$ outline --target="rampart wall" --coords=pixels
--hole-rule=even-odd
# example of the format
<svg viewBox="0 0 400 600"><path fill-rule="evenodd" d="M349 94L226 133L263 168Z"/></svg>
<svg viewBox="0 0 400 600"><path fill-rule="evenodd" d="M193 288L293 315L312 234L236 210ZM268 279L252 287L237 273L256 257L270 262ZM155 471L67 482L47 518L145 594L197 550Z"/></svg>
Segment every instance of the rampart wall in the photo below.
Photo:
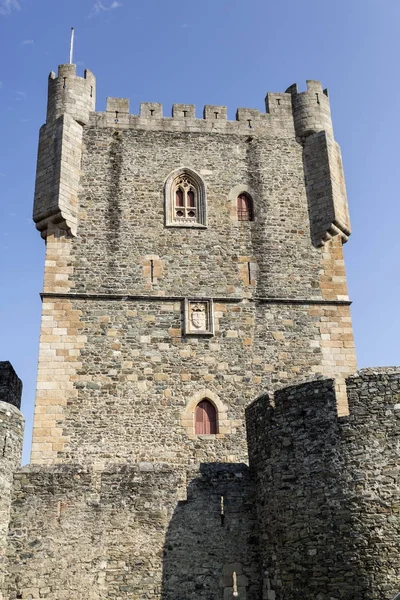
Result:
<svg viewBox="0 0 400 600"><path fill-rule="evenodd" d="M273 401L266 396L260 398L247 408L247 425L250 465L256 479L257 499L265 598L269 600L294 600L298 598L326 600L333 598L348 600L390 600L399 590L400 570L400 554L398 542L400 533L399 457L400 371L393 369L365 370L347 379L350 416L338 418L333 380L320 380L287 388L276 393Z"/></svg>
<svg viewBox="0 0 400 600"><path fill-rule="evenodd" d="M247 467L240 465L203 465L191 471L146 463L99 472L73 467L26 467L16 474L8 554L11 567L6 584L6 598L50 598L60 600L98 600L104 598L121 598L146 597L163 600L232 598L234 571L241 599L260 600L260 584L253 493ZM221 495L223 500L224 522L221 521Z"/></svg>

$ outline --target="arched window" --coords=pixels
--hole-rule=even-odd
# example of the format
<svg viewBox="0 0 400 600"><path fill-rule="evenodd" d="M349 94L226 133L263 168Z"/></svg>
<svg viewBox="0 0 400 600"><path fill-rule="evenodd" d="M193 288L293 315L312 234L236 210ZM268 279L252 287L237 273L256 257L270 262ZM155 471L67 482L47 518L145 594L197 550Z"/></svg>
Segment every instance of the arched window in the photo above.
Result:
<svg viewBox="0 0 400 600"><path fill-rule="evenodd" d="M166 225L171 226L183 226L187 227L196 226L206 226L205 186L201 178L195 173L188 169L180 169L170 175L166 182L165 191Z"/></svg>
<svg viewBox="0 0 400 600"><path fill-rule="evenodd" d="M251 196L243 191L237 198L237 217L239 221L253 221L254 217L253 208L253 202Z"/></svg>
<svg viewBox="0 0 400 600"><path fill-rule="evenodd" d="M217 414L216 410L214 406L210 401L206 400L201 400L197 405L195 411L195 434L199 435L204 434L217 434Z"/></svg>

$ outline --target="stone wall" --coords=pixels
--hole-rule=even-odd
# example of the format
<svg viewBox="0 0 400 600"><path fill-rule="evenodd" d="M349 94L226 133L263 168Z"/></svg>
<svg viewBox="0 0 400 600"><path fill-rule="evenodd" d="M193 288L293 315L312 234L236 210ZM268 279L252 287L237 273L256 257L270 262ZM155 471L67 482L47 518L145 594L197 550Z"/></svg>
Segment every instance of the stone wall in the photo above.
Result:
<svg viewBox="0 0 400 600"><path fill-rule="evenodd" d="M33 462L106 463L146 460L154 461L167 460L182 464L218 461L238 462L247 460L244 419L244 409L264 388L273 390L314 373L326 374L347 369L345 352L349 352L338 339L346 333L335 333L335 328L351 332L351 323L345 323L348 306L256 303L248 301L214 302L215 332L213 337L186 337L182 331L183 300L174 299L82 299L70 297L58 301L46 299L43 305L43 323L32 456ZM187 432L187 411L194 397L200 400L202 395L213 402L219 401L226 416L219 424L218 435L200 439ZM337 354L331 354L332 345Z"/></svg>
<svg viewBox="0 0 400 600"><path fill-rule="evenodd" d="M191 471L146 463L101 472L66 466L59 467L23 468L15 477L12 521L10 526L8 555L10 566L6 589L7 598L50 598L54 600L98 600L103 598L206 599L232 598L233 572L236 572L240 597L255 600L260 598L258 551L252 490L247 468L242 465L203 465ZM221 521L221 496L224 497L224 522Z"/></svg>
<svg viewBox="0 0 400 600"><path fill-rule="evenodd" d="M398 543L400 531L399 458L400 372L393 369L362 370L347 380L350 416L338 418L333 380L320 380L287 388L276 393L272 402L267 396L261 397L247 409L247 422L250 464L256 478L258 515L260 531L262 566L264 577L264 597L270 600L293 600L298 599L389 600L399 591L400 569L400 552Z"/></svg>
<svg viewBox="0 0 400 600"><path fill-rule="evenodd" d="M22 384L9 362L0 362L0 600L2 599L3 582L6 565L6 538L10 515L10 508L12 489L13 472L19 467L21 462L24 421L23 417L19 410L21 400Z"/></svg>

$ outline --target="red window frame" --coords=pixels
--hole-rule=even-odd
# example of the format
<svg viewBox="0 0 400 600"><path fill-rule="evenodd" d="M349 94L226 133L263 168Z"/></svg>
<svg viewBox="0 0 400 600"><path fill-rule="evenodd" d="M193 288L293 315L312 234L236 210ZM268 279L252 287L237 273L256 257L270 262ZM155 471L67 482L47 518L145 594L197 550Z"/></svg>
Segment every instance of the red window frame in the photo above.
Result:
<svg viewBox="0 0 400 600"><path fill-rule="evenodd" d="M217 413L216 409L212 403L208 400L204 399L197 404L195 411L195 435L208 435L217 433Z"/></svg>
<svg viewBox="0 0 400 600"><path fill-rule="evenodd" d="M253 221L253 203L251 197L245 193L241 193L237 198L237 217L239 221Z"/></svg>

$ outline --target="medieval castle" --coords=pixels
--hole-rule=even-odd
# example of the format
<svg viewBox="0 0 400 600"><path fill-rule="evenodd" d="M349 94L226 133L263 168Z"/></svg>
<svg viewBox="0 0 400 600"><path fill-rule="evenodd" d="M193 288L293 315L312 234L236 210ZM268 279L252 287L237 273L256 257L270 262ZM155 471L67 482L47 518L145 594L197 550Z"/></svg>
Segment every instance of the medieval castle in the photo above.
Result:
<svg viewBox="0 0 400 600"><path fill-rule="evenodd" d="M46 242L42 321L31 465L20 469L23 418L20 412L21 383L9 363L0 363L0 598L9 599L91 600L390 600L400 589L400 371L393 368L357 371L342 247L351 233L340 149L333 135L328 94L317 81L308 81L306 92L293 85L284 93L268 93L265 112L238 108L236 121L228 121L225 106L205 106L203 119L196 119L194 105L174 104L171 117L164 117L160 103L141 103L139 116L130 113L128 99L108 98L105 113L95 112L96 80L89 70L79 78L74 64L65 64L49 77L47 118L40 135L33 220Z"/></svg>

